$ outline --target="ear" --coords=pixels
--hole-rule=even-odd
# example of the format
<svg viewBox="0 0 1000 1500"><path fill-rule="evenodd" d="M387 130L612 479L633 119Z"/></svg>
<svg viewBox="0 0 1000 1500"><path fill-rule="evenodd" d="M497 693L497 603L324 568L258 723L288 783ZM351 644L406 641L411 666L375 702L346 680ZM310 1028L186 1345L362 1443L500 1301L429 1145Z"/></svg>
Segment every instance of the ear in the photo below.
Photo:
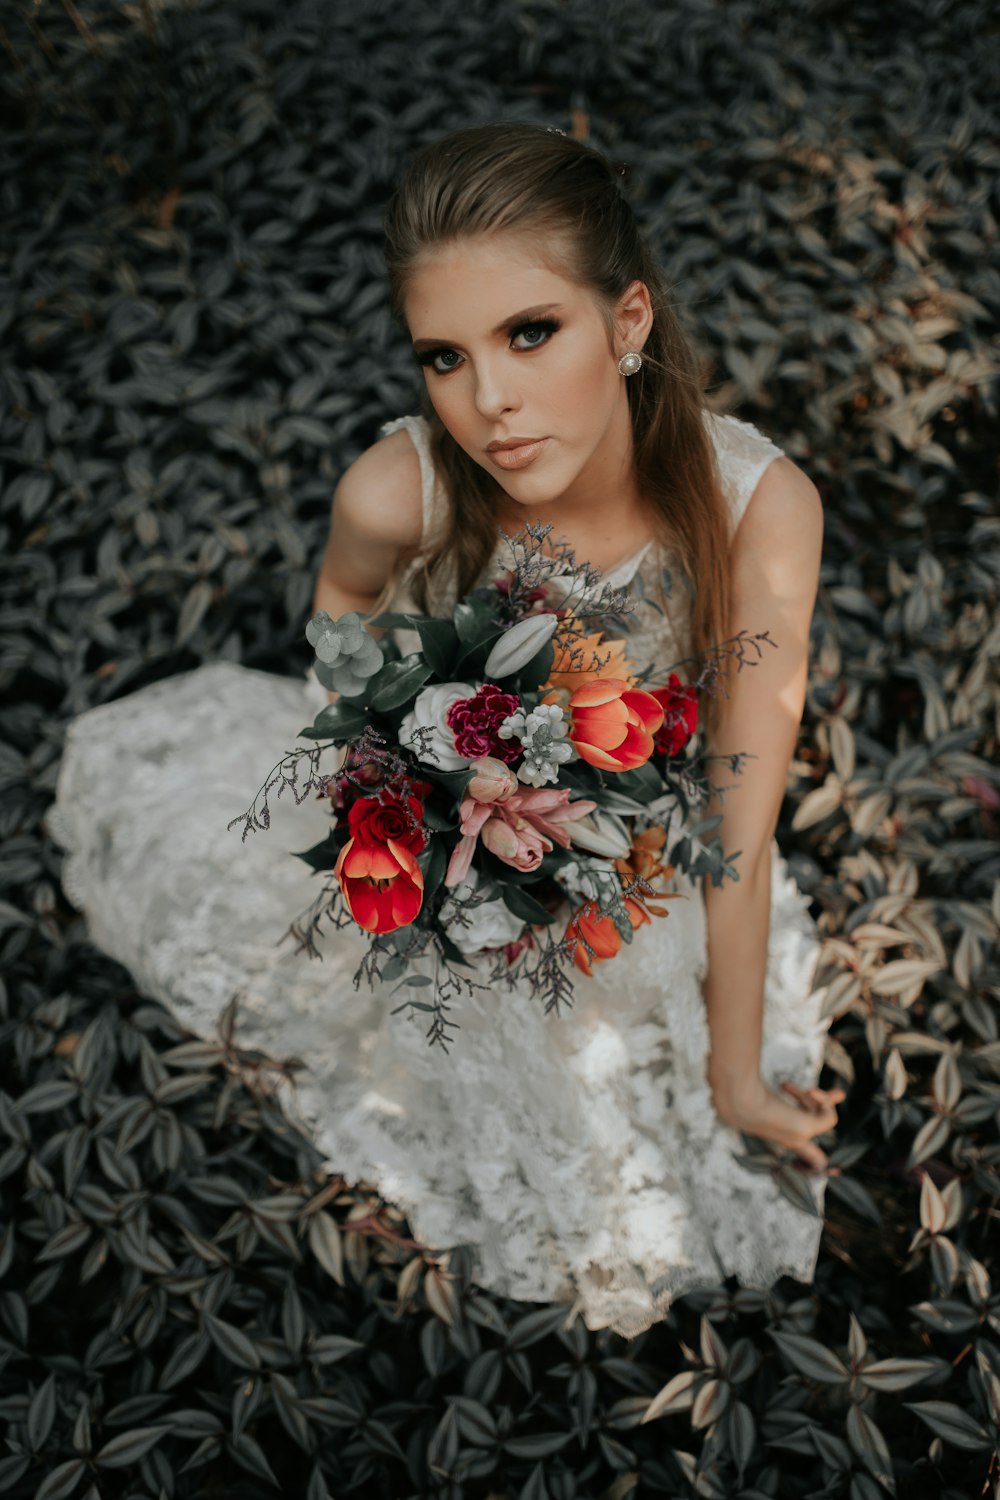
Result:
<svg viewBox="0 0 1000 1500"><path fill-rule="evenodd" d="M631 283L616 304L615 315L616 334L620 341L620 348L615 349L619 358L627 349L638 351L642 349L649 335L653 320L653 313L648 288L642 280L636 280Z"/></svg>

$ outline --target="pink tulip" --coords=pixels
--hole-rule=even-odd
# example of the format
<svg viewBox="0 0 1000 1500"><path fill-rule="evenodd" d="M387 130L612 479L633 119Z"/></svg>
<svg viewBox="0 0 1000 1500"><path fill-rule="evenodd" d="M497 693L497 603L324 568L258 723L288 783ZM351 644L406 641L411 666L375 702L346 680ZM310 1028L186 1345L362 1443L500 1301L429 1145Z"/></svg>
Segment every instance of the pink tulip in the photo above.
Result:
<svg viewBox="0 0 1000 1500"><path fill-rule="evenodd" d="M570 847L571 839L566 825L583 817L596 808L597 804L593 800L582 799L569 803L569 788L526 788L517 793L506 802L505 807L519 813L531 823L536 829L564 847Z"/></svg>
<svg viewBox="0 0 1000 1500"><path fill-rule="evenodd" d="M452 853L443 883L450 888L460 883L467 873L480 833L486 847L511 866L527 872L537 868L544 853L552 849L554 841L568 848L572 842L566 825L594 810L596 803L585 798L569 803L570 788L524 788L501 802L485 804L466 794L460 807L462 837Z"/></svg>
<svg viewBox="0 0 1000 1500"><path fill-rule="evenodd" d="M499 817L491 817L484 826L481 835L483 844L507 864L524 872L529 872L537 869L543 854L552 849L552 842L534 829L523 819L518 819L516 823Z"/></svg>
<svg viewBox="0 0 1000 1500"><path fill-rule="evenodd" d="M507 764L495 757L483 756L469 762L473 775L466 787L466 795L481 803L492 803L509 799L517 790L519 785L516 775Z"/></svg>

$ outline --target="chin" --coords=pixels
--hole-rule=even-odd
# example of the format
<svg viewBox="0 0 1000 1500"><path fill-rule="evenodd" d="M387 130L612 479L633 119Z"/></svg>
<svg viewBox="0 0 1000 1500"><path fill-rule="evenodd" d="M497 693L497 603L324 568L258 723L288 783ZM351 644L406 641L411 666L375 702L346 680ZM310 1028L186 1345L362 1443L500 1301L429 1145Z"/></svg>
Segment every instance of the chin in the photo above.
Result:
<svg viewBox="0 0 1000 1500"><path fill-rule="evenodd" d="M575 480L576 472L568 477L553 474L551 468L546 474L536 470L531 465L520 471L512 471L498 480L499 485L513 500L526 505L541 505L558 500Z"/></svg>
<svg viewBox="0 0 1000 1500"><path fill-rule="evenodd" d="M542 495L514 495L507 491L508 498L516 505L526 512L543 511L548 505L553 504L557 497L549 493Z"/></svg>

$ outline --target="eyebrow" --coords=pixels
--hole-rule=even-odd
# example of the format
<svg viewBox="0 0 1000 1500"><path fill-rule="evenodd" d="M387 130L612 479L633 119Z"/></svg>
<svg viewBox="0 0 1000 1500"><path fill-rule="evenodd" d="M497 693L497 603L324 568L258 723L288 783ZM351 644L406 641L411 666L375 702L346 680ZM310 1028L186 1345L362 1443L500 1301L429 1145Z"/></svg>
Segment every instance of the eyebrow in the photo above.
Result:
<svg viewBox="0 0 1000 1500"><path fill-rule="evenodd" d="M561 309L562 304L551 303L534 306L512 315L505 319L491 331L495 335L508 331L514 326L552 311ZM447 341L424 338L413 341L412 346L413 352L418 353L451 346Z"/></svg>

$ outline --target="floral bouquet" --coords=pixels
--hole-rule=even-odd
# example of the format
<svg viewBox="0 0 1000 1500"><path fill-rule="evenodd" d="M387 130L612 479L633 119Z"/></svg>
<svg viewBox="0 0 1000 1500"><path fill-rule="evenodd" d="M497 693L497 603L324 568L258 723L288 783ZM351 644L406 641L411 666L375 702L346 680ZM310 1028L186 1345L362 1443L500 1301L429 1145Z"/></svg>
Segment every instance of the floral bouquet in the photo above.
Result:
<svg viewBox="0 0 1000 1500"><path fill-rule="evenodd" d="M678 869L720 880L735 873L716 842L694 850L695 840L721 822L721 814L688 827L664 859L670 820L676 812L683 821L709 791L702 758L693 755L700 689L713 689L727 646L713 648L697 682L685 685L672 669L659 687L628 658L620 630L637 601L559 543L551 553L541 547L551 527L529 525L508 543L514 564L457 602L450 618L385 612L369 623L415 631L420 648L404 655L392 638L374 639L353 611L335 620L321 610L306 627L320 683L339 694L298 736L321 743L287 756L264 787L292 785L297 803L312 791L331 803L332 830L321 843L297 856L328 877L307 926L288 929L315 956L312 934L323 915L372 935L353 983L398 980L411 991L410 1005L432 1012L431 1041L442 1039L448 996L464 984L472 990L525 978L550 1009L572 997L571 966L590 976L593 964L609 961L678 894L663 888ZM284 768L306 755L312 772L302 790ZM334 746L339 769L318 775L318 756ZM243 814L244 832L269 825L265 812ZM431 950L434 976L421 972L417 959ZM734 645L742 668L747 641L741 634ZM738 755L725 758L740 771Z"/></svg>

